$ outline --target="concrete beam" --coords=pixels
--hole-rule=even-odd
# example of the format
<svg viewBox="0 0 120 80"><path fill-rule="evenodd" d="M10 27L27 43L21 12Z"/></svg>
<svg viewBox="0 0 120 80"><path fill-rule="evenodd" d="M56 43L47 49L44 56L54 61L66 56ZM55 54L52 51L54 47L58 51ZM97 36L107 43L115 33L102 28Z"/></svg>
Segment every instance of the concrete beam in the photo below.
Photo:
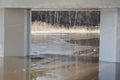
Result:
<svg viewBox="0 0 120 80"><path fill-rule="evenodd" d="M0 42L1 50L0 55L3 56L27 56L29 53L30 35L30 10L26 9L0 9L0 33L1 31L0 38Z"/></svg>
<svg viewBox="0 0 120 80"><path fill-rule="evenodd" d="M114 9L101 9L101 20L100 35L100 56L99 54L100 61L116 62L120 62L120 35L119 37L120 31L120 9L116 9L118 8Z"/></svg>
<svg viewBox="0 0 120 80"><path fill-rule="evenodd" d="M120 0L0 0L0 7L3 8L120 8Z"/></svg>

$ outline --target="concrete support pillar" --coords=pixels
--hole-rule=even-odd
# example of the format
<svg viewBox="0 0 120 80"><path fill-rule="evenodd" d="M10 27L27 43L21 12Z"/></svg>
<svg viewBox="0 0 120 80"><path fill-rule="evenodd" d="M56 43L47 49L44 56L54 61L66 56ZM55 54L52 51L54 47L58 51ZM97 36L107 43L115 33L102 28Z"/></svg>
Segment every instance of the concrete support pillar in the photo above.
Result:
<svg viewBox="0 0 120 80"><path fill-rule="evenodd" d="M29 49L30 45L29 47L30 41L30 21L31 23L30 18L30 12L32 12L28 9L0 9L0 56L26 56L28 55L30 50Z"/></svg>
<svg viewBox="0 0 120 80"><path fill-rule="evenodd" d="M100 61L115 62L120 62L120 9L115 8L117 9L101 9L101 20L100 35L100 53L99 57Z"/></svg>

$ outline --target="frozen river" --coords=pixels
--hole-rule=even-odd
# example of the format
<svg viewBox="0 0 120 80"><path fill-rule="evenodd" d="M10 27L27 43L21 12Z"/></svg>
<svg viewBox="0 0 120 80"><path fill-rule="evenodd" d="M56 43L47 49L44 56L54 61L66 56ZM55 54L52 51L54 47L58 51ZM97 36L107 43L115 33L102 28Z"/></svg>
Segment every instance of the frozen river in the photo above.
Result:
<svg viewBox="0 0 120 80"><path fill-rule="evenodd" d="M32 69L31 67L32 72L31 75L33 76L32 79L33 80L79 80L97 80L98 76L97 77L98 69L98 64L95 62L98 62L98 58L99 40L99 34L95 33L57 33L42 33L40 34L33 34L32 37L32 55L37 55L37 58L32 59ZM90 71L92 72L92 75L89 74L91 74ZM85 74L88 73L88 75ZM85 71L84 73L82 72ZM86 79L85 77L86 75ZM86 63L83 63L84 62ZM86 64L87 63L89 64Z"/></svg>
<svg viewBox="0 0 120 80"><path fill-rule="evenodd" d="M39 34L32 34L32 55L47 54L54 54L67 55L71 55L77 52L90 49L94 49L94 50L98 48L99 38L99 34L95 33L88 33L90 34L84 33L43 33Z"/></svg>

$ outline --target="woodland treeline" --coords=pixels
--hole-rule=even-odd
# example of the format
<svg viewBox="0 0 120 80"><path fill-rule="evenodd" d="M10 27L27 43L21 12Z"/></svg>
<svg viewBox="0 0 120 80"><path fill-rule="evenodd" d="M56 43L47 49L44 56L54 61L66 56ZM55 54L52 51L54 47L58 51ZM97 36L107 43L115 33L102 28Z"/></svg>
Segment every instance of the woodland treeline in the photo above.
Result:
<svg viewBox="0 0 120 80"><path fill-rule="evenodd" d="M98 26L100 23L100 11L33 11L32 14L32 22L37 21L45 22L52 25L67 26L65 27L72 26L70 27L75 26Z"/></svg>

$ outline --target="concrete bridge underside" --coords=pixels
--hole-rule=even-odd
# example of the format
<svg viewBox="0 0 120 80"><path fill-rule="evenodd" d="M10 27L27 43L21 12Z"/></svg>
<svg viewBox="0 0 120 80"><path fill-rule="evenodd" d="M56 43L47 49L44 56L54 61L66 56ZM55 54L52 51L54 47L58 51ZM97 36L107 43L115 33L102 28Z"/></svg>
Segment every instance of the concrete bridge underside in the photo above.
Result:
<svg viewBox="0 0 120 80"><path fill-rule="evenodd" d="M29 55L30 51L30 42L31 20L31 9L34 8L38 8L45 9L49 8L54 9L65 9L63 8L70 9L99 9L101 12L100 34L100 50L99 57L100 61L116 62L120 62L120 36L119 38L120 30L120 7L120 0L79 0L35 0L37 1L31 0L0 0L0 33L1 31L0 38L0 56L25 56Z"/></svg>

